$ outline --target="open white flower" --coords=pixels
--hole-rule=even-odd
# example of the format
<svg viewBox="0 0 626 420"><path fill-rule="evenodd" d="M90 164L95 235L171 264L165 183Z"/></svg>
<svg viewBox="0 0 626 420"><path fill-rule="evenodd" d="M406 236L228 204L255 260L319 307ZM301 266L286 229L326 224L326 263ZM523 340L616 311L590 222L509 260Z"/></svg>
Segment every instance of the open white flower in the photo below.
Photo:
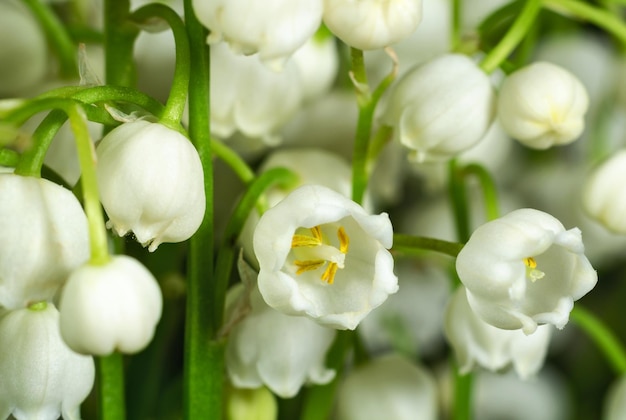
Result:
<svg viewBox="0 0 626 420"><path fill-rule="evenodd" d="M68 190L48 180L11 174L0 174L0 306L9 309L21 309L34 302L52 299L71 271L89 259L89 242L86 216L76 197Z"/></svg>
<svg viewBox="0 0 626 420"><path fill-rule="evenodd" d="M76 354L62 340L59 330L59 313L52 303L39 302L31 307L7 312L0 319L0 389L0 418L5 419L12 414L17 420L36 419L56 419L62 415L65 420L80 420L80 405L92 389L95 376L95 367L92 357Z"/></svg>
<svg viewBox="0 0 626 420"><path fill-rule="evenodd" d="M446 315L445 330L447 338L455 352L459 365L459 369L462 374L468 373L477 365L492 371L497 371L512 365L519 376L524 379L534 375L540 370L543 365L550 341L552 327L548 325L539 326L534 334L526 335L520 330L506 330L495 327L482 320L473 311L468 303L465 287L460 286L455 292L448 304Z"/></svg>
<svg viewBox="0 0 626 420"><path fill-rule="evenodd" d="M586 89L576 77L568 71L556 65L546 62L536 62L509 75L502 84L498 96L498 117L506 133L528 147L539 149L546 149L553 146L571 143L581 135L585 126L584 117L589 105Z"/></svg>
<svg viewBox="0 0 626 420"><path fill-rule="evenodd" d="M392 226L387 214L369 215L362 207L339 193L318 185L306 185L294 191L262 216L256 228L253 240L254 249L260 268L258 283L260 291L268 305L287 314L308 316L320 323L340 329L354 329L370 311L384 302L389 295L398 291L397 278L393 272L393 258L387 249L391 247L393 238Z"/></svg>
<svg viewBox="0 0 626 420"><path fill-rule="evenodd" d="M204 217L205 205L204 179L201 161L192 143L182 134L159 123L138 120L125 123L108 133L97 146L98 163L96 167L101 200L109 218L106 227L112 227L118 235L122 236L131 231L142 245L153 251L163 242L179 242L189 239L199 227Z"/></svg>
<svg viewBox="0 0 626 420"><path fill-rule="evenodd" d="M470 305L476 314L489 324L504 329L521 329L527 334L533 333L539 324L551 324L561 329L567 324L573 303L591 290L597 282L597 274L585 255L580 230L576 228L568 230L553 216L535 209L519 209L477 228L457 257L456 269L460 279L467 289L467 297Z"/></svg>
<svg viewBox="0 0 626 420"><path fill-rule="evenodd" d="M116 350L126 353L135 353L146 347L152 339L156 325L161 317L162 303L161 291L155 279L149 271L135 259L124 255L117 255L104 265L85 264L71 274L61 295L60 308L60 329L64 340L74 351L85 354L107 355Z"/></svg>

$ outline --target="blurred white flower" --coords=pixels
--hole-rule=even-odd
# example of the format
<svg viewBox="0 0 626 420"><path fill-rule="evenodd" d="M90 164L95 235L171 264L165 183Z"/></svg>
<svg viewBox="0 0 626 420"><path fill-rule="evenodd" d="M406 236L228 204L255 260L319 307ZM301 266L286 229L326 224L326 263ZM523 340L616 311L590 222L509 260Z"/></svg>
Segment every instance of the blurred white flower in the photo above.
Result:
<svg viewBox="0 0 626 420"><path fill-rule="evenodd" d="M422 19L422 0L324 0L323 20L327 27L341 40L352 47L364 50L376 49L391 45L408 37L415 31Z"/></svg>
<svg viewBox="0 0 626 420"><path fill-rule="evenodd" d="M60 302L60 328L63 339L74 351L85 354L107 355L116 350L125 353L134 353L140 351L148 345L153 336L155 328L161 316L162 304L161 290L153 275L135 259L119 254L103 265L86 264L74 271L70 276L62 292Z"/></svg>
<svg viewBox="0 0 626 420"><path fill-rule="evenodd" d="M498 118L507 134L530 148L539 149L546 149L555 145L561 145L573 142L582 134L585 126L584 117L589 105L586 89L576 77L568 71L556 65L545 62L535 62L509 75L501 85L498 97Z"/></svg>
<svg viewBox="0 0 626 420"><path fill-rule="evenodd" d="M288 58L312 36L321 24L322 14L322 0L268 0L261 2L253 0L193 0L192 4L197 17L211 32L206 42L213 45L224 39L235 53L250 55L258 52L259 58L275 69L279 70Z"/></svg>
<svg viewBox="0 0 626 420"><path fill-rule="evenodd" d="M552 327L548 325L539 326L534 334L527 335L520 330L506 330L494 327L481 319L474 313L468 302L465 287L459 286L448 303L446 312L445 331L446 336L454 351L459 364L459 371L463 374L469 373L477 365L491 371L498 371L512 365L520 378L525 379L535 375L543 365L550 341Z"/></svg>
<svg viewBox="0 0 626 420"><path fill-rule="evenodd" d="M52 303L40 302L31 307L8 312L0 317L0 379L0 418L5 419L11 415L18 420L37 419L56 419L60 416L67 420L80 420L80 405L89 394L93 386L95 375L95 367L92 357L77 354L70 350L61 338L59 330L59 313Z"/></svg>
<svg viewBox="0 0 626 420"><path fill-rule="evenodd" d="M394 128L394 135L401 143L412 151L412 158L419 162L435 160L445 160L473 146L482 139L491 125L495 115L495 93L488 77L471 58L460 54L446 54L411 69L393 86L381 104L382 109L381 122Z"/></svg>
<svg viewBox="0 0 626 420"><path fill-rule="evenodd" d="M370 311L384 302L388 295L397 292L397 278L393 272L393 258L387 249L392 246L393 232L388 214L370 215L362 207L339 193L318 185L306 185L295 190L274 207L264 213L256 227L253 240L254 250L260 266L258 281L260 291L267 303L272 307L287 314L308 316L321 324L340 329L354 329Z"/></svg>
<svg viewBox="0 0 626 420"><path fill-rule="evenodd" d="M108 133L97 146L98 163L96 167L101 200L109 218L106 227L113 228L118 235L122 236L131 231L142 245L153 251L163 242L180 242L189 239L199 227L204 216L205 206L204 179L201 161L192 143L184 135L161 124L138 120L125 123Z"/></svg>
<svg viewBox="0 0 626 420"><path fill-rule="evenodd" d="M347 375L346 379L340 386L337 399L337 420L378 420L383 419L406 420L434 420L438 418L437 392L435 381L429 372L405 358L396 354L390 354L373 360L365 365L358 367Z"/></svg>
<svg viewBox="0 0 626 420"><path fill-rule="evenodd" d="M339 56L337 51L335 39L331 35L324 37L315 37L310 39L294 53L293 60L298 69L301 82L304 100L309 101L318 97L326 93L332 85L337 75L339 66Z"/></svg>
<svg viewBox="0 0 626 420"><path fill-rule="evenodd" d="M460 280L466 287L469 304L478 316L495 327L506 329L522 329L525 334L532 334L539 324L551 324L561 329L567 324L573 303L591 290L597 282L597 274L585 255L580 230L576 228L566 230L556 218L539 210L529 209L519 209L500 218L486 223L476 229L457 257L456 267Z"/></svg>
<svg viewBox="0 0 626 420"><path fill-rule="evenodd" d="M70 191L48 180L11 174L0 174L0 305L8 309L18 309L23 308L34 302L52 299L71 271L89 259L89 244L87 219L79 202Z"/></svg>
<svg viewBox="0 0 626 420"><path fill-rule="evenodd" d="M623 375L615 380L613 384L610 387L604 405L604 414L603 419L608 420L623 420L626 416L626 375Z"/></svg>

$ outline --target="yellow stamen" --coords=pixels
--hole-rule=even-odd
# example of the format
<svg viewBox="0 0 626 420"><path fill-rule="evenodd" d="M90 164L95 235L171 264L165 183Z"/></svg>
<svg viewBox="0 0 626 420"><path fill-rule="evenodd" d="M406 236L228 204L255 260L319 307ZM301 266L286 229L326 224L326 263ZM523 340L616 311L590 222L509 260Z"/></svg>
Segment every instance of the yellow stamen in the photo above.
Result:
<svg viewBox="0 0 626 420"><path fill-rule="evenodd" d="M338 249L332 245L326 244L323 239L322 231L320 226L316 226L309 229L312 235L302 234L293 234L291 248L297 248L302 247L313 248L309 251L300 251L315 258L299 260L294 260L294 264L297 268L296 275L315 270L323 266L328 263L324 271L321 276L321 280L329 284L333 284L338 269L343 268L344 264L343 262L344 256L348 252L350 240L344 228L340 226L337 231L337 236L339 243Z"/></svg>
<svg viewBox="0 0 626 420"><path fill-rule="evenodd" d="M334 278L336 274L338 267L339 266L335 263L330 262L321 277L321 280L326 282L329 284L333 284L334 282Z"/></svg>
<svg viewBox="0 0 626 420"><path fill-rule="evenodd" d="M349 238L343 227L340 227L337 232L338 239L340 244L339 248L340 252L344 253L345 255L348 251L349 245Z"/></svg>
<svg viewBox="0 0 626 420"><path fill-rule="evenodd" d="M545 273L537 269L537 264L536 260L532 257L528 257L523 259L523 261L526 266L526 275L533 283L545 276Z"/></svg>
<svg viewBox="0 0 626 420"><path fill-rule="evenodd" d="M525 265L530 268L534 270L537 266L537 264L535 259L531 257L528 257L523 259Z"/></svg>
<svg viewBox="0 0 626 420"><path fill-rule="evenodd" d="M324 265L326 261L324 260L307 260L305 261L295 260L294 263L298 268L296 272L297 275L299 275L303 273L303 272L310 271L314 270Z"/></svg>

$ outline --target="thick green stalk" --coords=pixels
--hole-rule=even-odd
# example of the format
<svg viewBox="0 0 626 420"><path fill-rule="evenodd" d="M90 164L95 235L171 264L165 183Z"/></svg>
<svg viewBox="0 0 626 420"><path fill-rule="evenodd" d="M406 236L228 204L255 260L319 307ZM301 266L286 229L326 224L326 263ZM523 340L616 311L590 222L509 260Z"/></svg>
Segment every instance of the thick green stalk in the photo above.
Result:
<svg viewBox="0 0 626 420"><path fill-rule="evenodd" d="M133 54L134 42L139 30L129 20L130 0L104 0L104 37L105 59L105 77L107 85L124 86L134 86L136 81L136 74Z"/></svg>
<svg viewBox="0 0 626 420"><path fill-rule="evenodd" d="M124 401L124 379L123 356L119 353L114 353L108 356L96 358L96 364L99 381L98 393L99 397L99 414L101 420L123 420L126 416L124 404L120 404L120 401Z"/></svg>

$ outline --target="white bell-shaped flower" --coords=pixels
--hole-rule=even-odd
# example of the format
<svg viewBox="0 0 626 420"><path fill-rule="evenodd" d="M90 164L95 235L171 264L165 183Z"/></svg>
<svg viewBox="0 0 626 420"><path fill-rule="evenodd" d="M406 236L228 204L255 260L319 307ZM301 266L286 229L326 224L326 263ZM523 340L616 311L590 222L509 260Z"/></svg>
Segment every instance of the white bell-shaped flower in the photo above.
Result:
<svg viewBox="0 0 626 420"><path fill-rule="evenodd" d="M89 259L89 242L86 216L76 197L68 190L45 179L7 174L0 174L0 305L8 309L21 309L33 302L51 300L72 270Z"/></svg>
<svg viewBox="0 0 626 420"><path fill-rule="evenodd" d="M553 216L535 209L519 209L483 225L476 229L457 257L456 269L461 281L466 287L469 304L478 316L495 327L506 329L522 329L525 334L532 334L539 324L551 324L561 329L567 324L573 303L591 290L597 282L597 274L585 255L580 229L576 228L568 230Z"/></svg>
<svg viewBox="0 0 626 420"><path fill-rule="evenodd" d="M285 315L266 305L256 286L250 291L250 313L231 330L226 352L226 365L229 377L234 386L240 388L257 388L264 385L281 398L290 398L296 395L305 383L326 384L334 378L336 372L325 367L326 354L335 338L336 330L319 325L308 318Z"/></svg>
<svg viewBox="0 0 626 420"><path fill-rule="evenodd" d="M552 327L548 325L539 326L534 334L526 335L520 330L506 330L495 327L485 322L476 315L468 303L465 287L460 286L455 292L448 304L446 313L445 332L448 340L455 352L459 366L459 371L463 374L469 373L477 365L492 371L498 371L512 365L520 378L526 379L536 374L543 365L550 341Z"/></svg>
<svg viewBox="0 0 626 420"><path fill-rule="evenodd" d="M582 193L583 205L587 213L593 218L612 231L626 235L626 217L624 217L626 210L626 185L616 180L622 180L626 174L626 150L620 150L599 165L593 172L585 182Z"/></svg>
<svg viewBox="0 0 626 420"><path fill-rule="evenodd" d="M582 134L585 124L584 117L589 105L588 95L584 86L573 74L559 66L546 62L536 62L517 71L508 76L501 85L498 97L498 118L507 134L530 148L539 149L546 149L553 146L571 143Z"/></svg>
<svg viewBox="0 0 626 420"><path fill-rule="evenodd" d="M235 53L249 55L258 52L260 59L276 69L280 69L286 60L315 33L321 23L322 15L322 0L268 0L261 2L253 0L193 0L192 4L196 15L202 24L210 29L210 34L207 40L208 44L216 44L222 40L226 41Z"/></svg>
<svg viewBox="0 0 626 420"><path fill-rule="evenodd" d="M109 218L106 227L112 227L120 237L131 231L142 245L153 251L163 242L180 242L189 239L199 227L204 217L205 205L204 180L202 165L198 153L190 141L184 135L161 124L139 120L122 124L106 135L97 146L98 163L96 167L101 200Z"/></svg>
<svg viewBox="0 0 626 420"><path fill-rule="evenodd" d="M387 249L392 246L393 232L388 214L370 215L362 207L339 193L318 185L305 185L295 190L274 207L264 213L256 227L253 240L254 249L260 268L258 283L260 291L268 305L287 314L308 316L321 324L340 329L354 329L369 312L384 302L389 295L398 291L397 278L393 272L393 258Z"/></svg>
<svg viewBox="0 0 626 420"><path fill-rule="evenodd" d="M445 54L411 69L392 87L390 92L381 104L382 108L381 123L394 127L394 136L404 145L414 152L412 158L419 162L445 160L477 144L487 132L495 116L496 97L489 78L470 57L459 54Z"/></svg>
<svg viewBox="0 0 626 420"><path fill-rule="evenodd" d="M433 420L438 419L438 402L437 387L433 376L423 368L397 354L390 354L378 358L350 372L340 387L337 400L337 420L378 420L383 419L406 420Z"/></svg>
<svg viewBox="0 0 626 420"><path fill-rule="evenodd" d="M153 336L155 328L161 316L162 306L162 295L158 284L150 272L136 260L124 255L117 255L103 265L86 264L74 271L70 276L62 293L60 303L60 329L64 340L74 351L85 354L107 355L116 350L125 353L134 353L140 351L148 345Z"/></svg>
<svg viewBox="0 0 626 420"><path fill-rule="evenodd" d="M327 27L339 38L349 46L364 50L378 49L398 42L408 37L415 31L422 19L422 0L324 0L324 7L323 20Z"/></svg>
<svg viewBox="0 0 626 420"><path fill-rule="evenodd" d="M302 88L304 101L309 101L317 98L328 92L336 78L339 66L339 56L337 50L335 37L330 36L312 38L294 53L293 60L299 72Z"/></svg>
<svg viewBox="0 0 626 420"><path fill-rule="evenodd" d="M0 391L0 418L5 419L11 415L18 420L36 419L55 420L62 416L67 420L80 420L80 405L89 394L93 386L95 375L95 367L92 357L77 354L70 350L61 337L59 330L59 313L52 303L39 302L30 307L7 312L0 319Z"/></svg>

